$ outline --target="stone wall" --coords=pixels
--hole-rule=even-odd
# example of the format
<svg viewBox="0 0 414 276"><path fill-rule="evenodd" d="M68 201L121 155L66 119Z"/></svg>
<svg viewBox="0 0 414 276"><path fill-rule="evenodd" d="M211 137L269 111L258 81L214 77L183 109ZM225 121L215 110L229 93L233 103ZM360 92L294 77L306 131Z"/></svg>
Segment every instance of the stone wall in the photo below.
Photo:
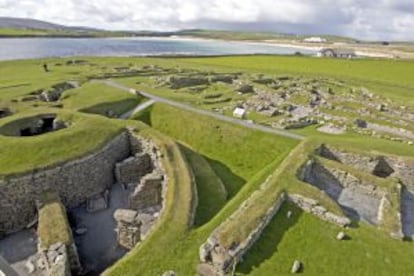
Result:
<svg viewBox="0 0 414 276"><path fill-rule="evenodd" d="M128 132L124 132L107 143L104 147L97 151L84 157L45 169L31 172L24 175L7 177L0 181L0 236L7 233L17 231L23 228L34 219L36 215L35 200L39 198L42 193L47 192L55 192L60 196L64 205L69 208L73 208L84 202L90 197L104 191L110 187L115 181L114 168L116 163L126 158L130 155L130 148Z"/></svg>
<svg viewBox="0 0 414 276"><path fill-rule="evenodd" d="M128 158L121 162L116 164L115 173L117 182L125 185L130 184L136 183L139 179L153 170L153 166L150 154L144 153L137 153L136 155Z"/></svg>
<svg viewBox="0 0 414 276"><path fill-rule="evenodd" d="M129 198L129 208L136 210L144 210L144 209L162 204L162 197L163 179L162 175L155 171L155 172L146 175L141 179L140 183L136 188Z"/></svg>
<svg viewBox="0 0 414 276"><path fill-rule="evenodd" d="M349 165L361 171L372 174L376 176L384 178L390 176L399 178L403 184L414 189L414 159L410 158L404 158L392 156L381 156L365 155L353 152L343 151L332 147L328 147L325 145L321 145L316 151L316 153L325 158Z"/></svg>
<svg viewBox="0 0 414 276"><path fill-rule="evenodd" d="M320 205L316 200L309 198L296 194L292 194L288 196L288 200L296 205L304 211L312 214L318 217L323 220L337 225L343 227L345 227L351 224L351 220L348 218L343 216L339 216L335 214L328 211L325 207Z"/></svg>
<svg viewBox="0 0 414 276"><path fill-rule="evenodd" d="M206 243L201 246L199 252L200 261L204 264L204 268L207 264L210 268L208 269L213 272L213 275L226 275L231 272L243 256L260 237L261 234L274 216L279 210L286 198L285 193L282 193L276 201L266 212L263 216L263 218L253 231L249 234L247 238L238 244L229 249L224 248L216 237L215 232L210 236ZM244 212L240 208L237 212Z"/></svg>

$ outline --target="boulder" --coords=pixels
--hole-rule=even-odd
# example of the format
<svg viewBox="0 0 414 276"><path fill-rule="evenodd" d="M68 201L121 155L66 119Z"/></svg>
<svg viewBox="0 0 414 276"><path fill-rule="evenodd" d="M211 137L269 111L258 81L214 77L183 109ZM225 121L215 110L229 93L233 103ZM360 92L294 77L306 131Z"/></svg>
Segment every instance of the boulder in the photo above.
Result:
<svg viewBox="0 0 414 276"><path fill-rule="evenodd" d="M301 270L302 266L301 262L297 260L295 260L293 264L291 269L291 273L296 274L294 273L298 273Z"/></svg>
<svg viewBox="0 0 414 276"><path fill-rule="evenodd" d="M341 231L341 232L338 233L336 237L337 240L344 240L346 238L346 234L345 233Z"/></svg>
<svg viewBox="0 0 414 276"><path fill-rule="evenodd" d="M32 274L36 269L35 265L33 264L31 260L28 260L25 264L25 265L27 269L29 274Z"/></svg>
<svg viewBox="0 0 414 276"><path fill-rule="evenodd" d="M254 91L254 87L251 85L247 84L243 84L239 86L236 90L236 91L244 94L245 93L253 93Z"/></svg>
<svg viewBox="0 0 414 276"><path fill-rule="evenodd" d="M81 236L79 235L83 235L87 233L88 229L84 227L80 227L82 228L79 228L75 230L75 234Z"/></svg>

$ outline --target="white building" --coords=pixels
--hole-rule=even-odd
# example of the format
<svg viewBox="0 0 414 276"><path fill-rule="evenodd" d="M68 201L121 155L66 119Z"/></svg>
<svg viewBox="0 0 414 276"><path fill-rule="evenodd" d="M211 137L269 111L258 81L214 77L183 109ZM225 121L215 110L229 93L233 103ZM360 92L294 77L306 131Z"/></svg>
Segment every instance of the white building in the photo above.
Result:
<svg viewBox="0 0 414 276"><path fill-rule="evenodd" d="M234 117L242 119L246 114L246 110L244 108L240 108L238 107L233 111L233 115Z"/></svg>
<svg viewBox="0 0 414 276"><path fill-rule="evenodd" d="M318 37L307 37L309 38L305 38L304 41L304 42L313 43L323 43L328 41L324 38Z"/></svg>

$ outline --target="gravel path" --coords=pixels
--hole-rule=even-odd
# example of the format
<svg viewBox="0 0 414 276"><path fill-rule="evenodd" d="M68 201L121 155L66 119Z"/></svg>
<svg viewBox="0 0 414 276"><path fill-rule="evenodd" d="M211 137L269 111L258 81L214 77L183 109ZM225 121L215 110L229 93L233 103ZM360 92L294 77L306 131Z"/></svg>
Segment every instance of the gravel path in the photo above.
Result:
<svg viewBox="0 0 414 276"><path fill-rule="evenodd" d="M296 134L280 129L276 129L252 123L234 118L219 114L209 111L201 109L196 108L189 105L178 102L157 96L147 93L148 92L138 91L141 95L154 101L162 103L179 108L185 110L203 115L209 116L219 120L243 126L244 127L265 132L282 136L297 140L302 140L305 138L303 136ZM130 93L135 94L134 89L118 83L111 80L100 81L107 85Z"/></svg>

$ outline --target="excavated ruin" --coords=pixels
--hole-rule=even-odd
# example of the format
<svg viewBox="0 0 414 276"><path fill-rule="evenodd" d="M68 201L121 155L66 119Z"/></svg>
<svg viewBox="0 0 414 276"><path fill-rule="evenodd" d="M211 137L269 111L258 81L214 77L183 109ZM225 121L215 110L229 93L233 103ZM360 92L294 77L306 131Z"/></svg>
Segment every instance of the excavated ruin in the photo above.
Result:
<svg viewBox="0 0 414 276"><path fill-rule="evenodd" d="M57 118L56 114L45 114L29 118L25 118L20 120L13 121L9 123L2 126L2 134L8 136L18 136L22 137L35 136L40 135L59 130L64 129L68 127L67 123Z"/></svg>
<svg viewBox="0 0 414 276"><path fill-rule="evenodd" d="M349 173L335 168L326 167L317 162L308 161L303 168L301 180L310 184L316 187L327 194L339 204L348 216L355 220L361 220L374 225L378 225L378 217L381 200L385 196L385 191L382 191L370 183L364 183L364 181Z"/></svg>
<svg viewBox="0 0 414 276"><path fill-rule="evenodd" d="M409 239L414 239L414 160L409 158L404 158L393 156L370 155L340 150L333 147L329 147L325 145L321 145L316 151L317 154L324 158L338 162L352 167L360 171L370 174L379 178L387 178L392 177L398 179L402 187L401 192L400 203L402 230L405 237Z"/></svg>
<svg viewBox="0 0 414 276"><path fill-rule="evenodd" d="M24 175L12 176L0 181L0 193L5 196L0 201L0 246L5 256L16 256L11 260L7 260L18 270L30 275L58 275L50 269L57 269L65 275L71 275L64 272L72 270L72 275L84 274L97 275L120 258L147 236L158 219L163 208L166 186L165 173L161 165L159 150L150 140L139 137L131 131L125 131L110 141L100 150L87 156L61 164L56 167L37 171ZM59 255L59 265L42 265L36 262L34 257L26 252L7 247L6 241L20 239L23 228L34 229L38 222L38 202L42 195L50 192L56 194L68 212L70 227L68 231L73 234L74 246L80 260L80 267L73 268L69 262L64 261L64 251L59 244L45 252L46 256L53 255L53 261ZM36 243L36 237L26 235L21 242L30 243L29 239ZM10 250L17 251L12 254Z"/></svg>

